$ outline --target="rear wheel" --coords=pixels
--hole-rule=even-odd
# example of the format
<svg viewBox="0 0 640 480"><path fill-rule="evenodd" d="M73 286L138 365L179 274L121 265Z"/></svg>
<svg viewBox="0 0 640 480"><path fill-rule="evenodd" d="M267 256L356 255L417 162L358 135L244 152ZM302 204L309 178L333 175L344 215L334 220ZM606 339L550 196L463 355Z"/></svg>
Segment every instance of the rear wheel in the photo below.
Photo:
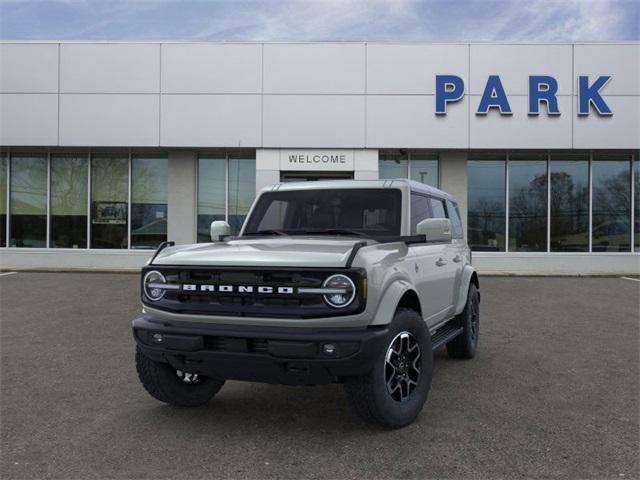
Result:
<svg viewBox="0 0 640 480"><path fill-rule="evenodd" d="M422 409L431 386L433 359L430 336L424 321L417 312L407 309L399 309L394 316L385 350L381 352L372 370L365 375L349 378L345 381L345 390L354 409L365 420L390 428L400 428L413 422Z"/></svg>
<svg viewBox="0 0 640 480"><path fill-rule="evenodd" d="M454 321L459 321L463 328L463 332L445 346L450 357L462 359L470 359L475 356L477 349L479 333L479 322L480 318L479 305L479 294L476 285L471 283L468 290L467 302L463 311Z"/></svg>
<svg viewBox="0 0 640 480"><path fill-rule="evenodd" d="M161 402L183 407L193 407L207 404L224 384L224 380L215 379L174 369L167 363L152 361L136 346L136 367L140 381L149 394Z"/></svg>

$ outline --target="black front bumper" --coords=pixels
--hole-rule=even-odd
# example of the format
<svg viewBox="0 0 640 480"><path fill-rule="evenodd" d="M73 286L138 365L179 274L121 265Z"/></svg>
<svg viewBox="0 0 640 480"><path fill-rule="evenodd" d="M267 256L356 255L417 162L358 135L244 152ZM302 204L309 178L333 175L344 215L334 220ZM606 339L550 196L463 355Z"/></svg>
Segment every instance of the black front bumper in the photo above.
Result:
<svg viewBox="0 0 640 480"><path fill-rule="evenodd" d="M219 378L293 385L308 384L322 384L338 382L344 377L367 373L385 349L388 332L387 327L371 327L359 329L328 330L293 328L267 328L238 326L204 325L178 326L155 322L147 316L133 320L133 330L135 341L144 354L153 360L167 362L178 370Z"/></svg>

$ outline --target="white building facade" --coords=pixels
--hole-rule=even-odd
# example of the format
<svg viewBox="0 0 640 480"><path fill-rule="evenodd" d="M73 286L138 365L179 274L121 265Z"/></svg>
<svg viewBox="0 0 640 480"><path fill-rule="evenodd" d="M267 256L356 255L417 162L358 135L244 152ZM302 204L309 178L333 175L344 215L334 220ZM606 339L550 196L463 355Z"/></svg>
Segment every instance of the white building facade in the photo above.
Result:
<svg viewBox="0 0 640 480"><path fill-rule="evenodd" d="M206 241L210 221L224 219L238 230L258 189L276 182L333 178L412 178L444 189L458 198L475 264L481 272L572 274L637 274L640 270L640 43L511 44L335 43L45 43L0 42L0 255L2 268L91 269L131 269L140 267L163 239L184 243Z"/></svg>

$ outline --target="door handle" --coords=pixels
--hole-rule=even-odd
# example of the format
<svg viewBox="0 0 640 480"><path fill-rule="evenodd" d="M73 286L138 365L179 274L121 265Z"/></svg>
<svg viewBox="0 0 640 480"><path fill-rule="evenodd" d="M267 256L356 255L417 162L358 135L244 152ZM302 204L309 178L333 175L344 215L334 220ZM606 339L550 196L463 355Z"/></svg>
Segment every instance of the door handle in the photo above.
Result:
<svg viewBox="0 0 640 480"><path fill-rule="evenodd" d="M459 263L463 260L462 259L461 255L457 254L453 259L453 260L455 263Z"/></svg>
<svg viewBox="0 0 640 480"><path fill-rule="evenodd" d="M446 265L448 262L441 257L436 261L436 265L440 267Z"/></svg>

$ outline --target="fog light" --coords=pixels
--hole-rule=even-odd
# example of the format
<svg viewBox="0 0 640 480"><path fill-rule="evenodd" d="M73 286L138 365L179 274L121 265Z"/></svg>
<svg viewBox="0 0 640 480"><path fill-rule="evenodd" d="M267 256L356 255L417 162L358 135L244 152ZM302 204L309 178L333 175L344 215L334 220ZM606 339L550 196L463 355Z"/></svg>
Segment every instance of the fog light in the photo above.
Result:
<svg viewBox="0 0 640 480"><path fill-rule="evenodd" d="M323 347L323 352L326 354L331 355L335 353L336 352L336 348L334 344L324 344Z"/></svg>
<svg viewBox="0 0 640 480"><path fill-rule="evenodd" d="M163 339L163 338L162 334L156 333L152 335L152 341L155 343L162 343Z"/></svg>

